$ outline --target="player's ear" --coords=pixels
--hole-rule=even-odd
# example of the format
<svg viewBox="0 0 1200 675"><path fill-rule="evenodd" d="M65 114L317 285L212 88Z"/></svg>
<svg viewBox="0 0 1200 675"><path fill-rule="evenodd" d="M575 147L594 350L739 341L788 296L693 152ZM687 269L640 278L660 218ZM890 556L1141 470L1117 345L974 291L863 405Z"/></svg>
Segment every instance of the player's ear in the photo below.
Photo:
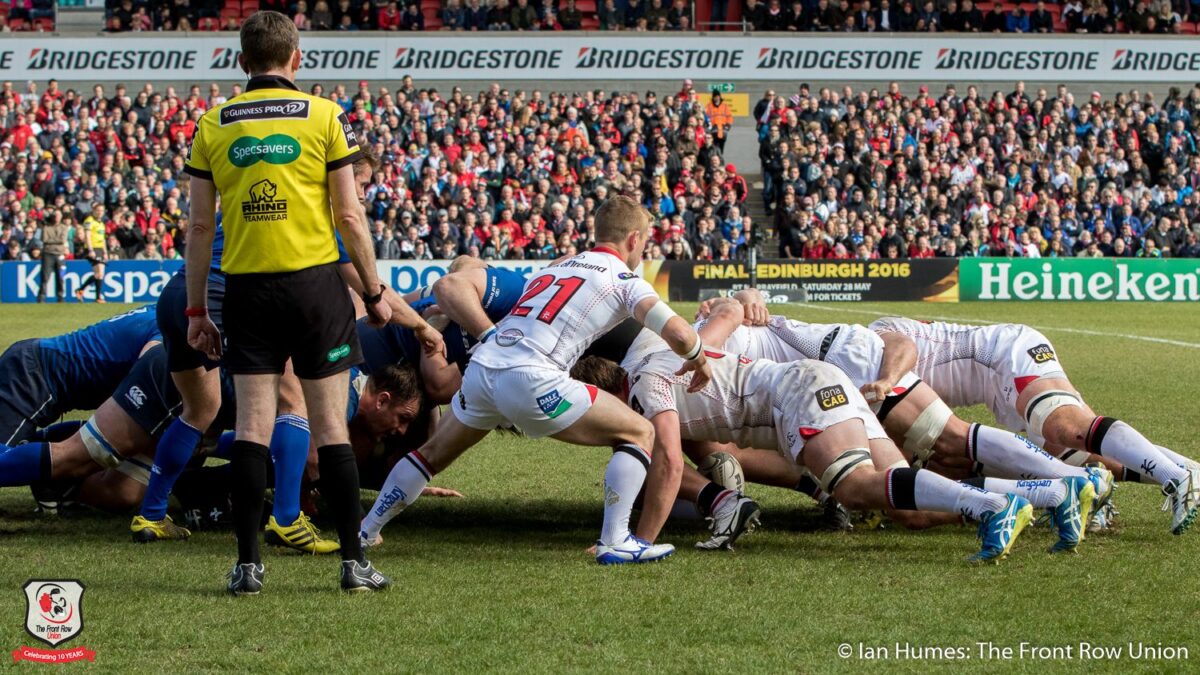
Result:
<svg viewBox="0 0 1200 675"><path fill-rule="evenodd" d="M239 66L243 72L249 75L249 70L246 65L245 58L244 54L238 53L237 59Z"/></svg>
<svg viewBox="0 0 1200 675"><path fill-rule="evenodd" d="M376 400L377 409L385 409L390 405L392 397L391 392L384 391L380 392Z"/></svg>
<svg viewBox="0 0 1200 675"><path fill-rule="evenodd" d="M301 66L301 51L298 47L294 52L292 58L292 68L293 72L299 71Z"/></svg>

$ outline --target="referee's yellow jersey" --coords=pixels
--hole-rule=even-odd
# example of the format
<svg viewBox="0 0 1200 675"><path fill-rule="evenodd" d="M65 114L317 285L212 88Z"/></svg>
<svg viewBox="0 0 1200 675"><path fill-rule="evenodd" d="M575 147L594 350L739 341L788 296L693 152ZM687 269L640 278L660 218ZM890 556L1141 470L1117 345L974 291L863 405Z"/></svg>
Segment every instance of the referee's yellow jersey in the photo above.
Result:
<svg viewBox="0 0 1200 675"><path fill-rule="evenodd" d="M214 181L220 194L225 243L221 266L227 274L291 272L337 261L338 257L326 174L362 157L355 134L342 108L332 101L302 93L287 79L274 76L251 77L245 93L210 110L199 120L184 171L194 176Z"/></svg>

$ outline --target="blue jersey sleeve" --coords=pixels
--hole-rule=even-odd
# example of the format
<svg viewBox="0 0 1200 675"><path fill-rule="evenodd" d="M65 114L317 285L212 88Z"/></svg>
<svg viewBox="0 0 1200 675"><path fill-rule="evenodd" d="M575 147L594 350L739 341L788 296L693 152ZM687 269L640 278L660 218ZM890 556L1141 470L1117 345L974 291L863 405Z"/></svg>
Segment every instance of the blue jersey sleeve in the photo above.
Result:
<svg viewBox="0 0 1200 675"><path fill-rule="evenodd" d="M352 262L345 247L344 243L339 233L335 232L335 240L338 252L338 264L346 264Z"/></svg>

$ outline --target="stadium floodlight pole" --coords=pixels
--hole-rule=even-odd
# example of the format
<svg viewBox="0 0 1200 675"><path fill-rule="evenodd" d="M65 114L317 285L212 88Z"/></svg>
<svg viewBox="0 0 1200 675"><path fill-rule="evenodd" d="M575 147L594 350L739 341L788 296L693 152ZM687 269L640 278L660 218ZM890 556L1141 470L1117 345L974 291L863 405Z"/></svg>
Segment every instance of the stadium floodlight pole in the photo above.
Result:
<svg viewBox="0 0 1200 675"><path fill-rule="evenodd" d="M758 284L757 275L757 266L758 252L757 247L758 243L757 239L758 227L752 220L750 227L749 238L749 246L747 263L749 267L749 282L751 288L757 288Z"/></svg>

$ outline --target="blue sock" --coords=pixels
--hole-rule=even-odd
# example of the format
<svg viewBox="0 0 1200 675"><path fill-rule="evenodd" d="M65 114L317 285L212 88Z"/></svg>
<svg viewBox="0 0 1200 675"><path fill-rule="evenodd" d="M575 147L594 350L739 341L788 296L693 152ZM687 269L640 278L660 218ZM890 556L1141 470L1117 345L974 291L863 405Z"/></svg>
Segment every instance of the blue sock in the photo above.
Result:
<svg viewBox="0 0 1200 675"><path fill-rule="evenodd" d="M0 454L0 487L26 486L36 482L51 479L50 447L48 443L36 442L38 443L27 443L11 447L0 446L7 449Z"/></svg>
<svg viewBox="0 0 1200 675"><path fill-rule="evenodd" d="M236 431L226 431L219 436L214 450L211 456L217 458L229 460L232 456L232 448L236 438Z"/></svg>
<svg viewBox="0 0 1200 675"><path fill-rule="evenodd" d="M292 524L300 514L300 489L309 449L310 435L308 422L305 418L294 415L280 415L276 420L269 449L274 466L274 501L272 514L279 525L284 526Z"/></svg>
<svg viewBox="0 0 1200 675"><path fill-rule="evenodd" d="M141 515L148 520L155 521L162 520L166 515L169 495L177 479L191 459L203 433L180 419L176 418L164 432L158 444L149 480L143 500Z"/></svg>

